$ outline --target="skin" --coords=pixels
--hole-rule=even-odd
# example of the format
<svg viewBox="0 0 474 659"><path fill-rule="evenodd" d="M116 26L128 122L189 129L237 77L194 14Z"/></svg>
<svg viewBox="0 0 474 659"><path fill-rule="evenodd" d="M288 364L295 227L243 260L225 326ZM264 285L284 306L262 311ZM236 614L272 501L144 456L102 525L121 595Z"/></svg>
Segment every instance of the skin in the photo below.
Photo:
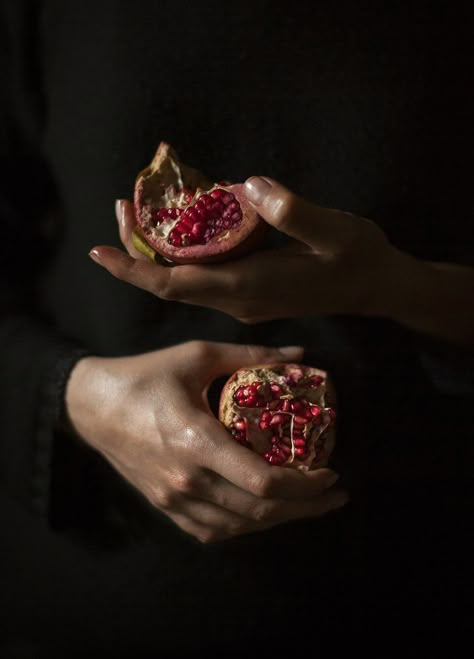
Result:
<svg viewBox="0 0 474 659"><path fill-rule="evenodd" d="M148 291L165 300L173 300L218 309L246 323L314 314L353 314L389 318L416 330L439 338L474 346L474 316L471 311L474 294L474 269L447 263L435 263L417 259L391 245L381 229L373 221L339 210L322 208L299 197L273 179L253 177L246 182L244 189L248 195L262 179L268 186L267 193L253 205L267 223L290 237L290 244L284 248L263 250L234 261L222 264L202 265L162 266L149 261L134 249L130 235L135 224L133 208L129 201L119 200L117 207L120 236L126 252L107 246L96 246L89 255L117 278ZM309 295L308 282L315 282L315 289Z"/></svg>
<svg viewBox="0 0 474 659"><path fill-rule="evenodd" d="M97 451L154 506L165 514L184 531L203 543L221 541L242 534L256 532L287 521L305 517L318 517L344 505L348 499L347 493L334 485L338 477L332 469L323 468L307 473L271 466L259 456L236 443L213 415L207 403L206 392L212 381L220 375L229 374L241 367L276 361L294 361L302 358L302 348L270 349L265 347L194 341L169 348L131 357L111 358L89 357L80 360L72 371L66 390L66 407L70 429Z"/></svg>

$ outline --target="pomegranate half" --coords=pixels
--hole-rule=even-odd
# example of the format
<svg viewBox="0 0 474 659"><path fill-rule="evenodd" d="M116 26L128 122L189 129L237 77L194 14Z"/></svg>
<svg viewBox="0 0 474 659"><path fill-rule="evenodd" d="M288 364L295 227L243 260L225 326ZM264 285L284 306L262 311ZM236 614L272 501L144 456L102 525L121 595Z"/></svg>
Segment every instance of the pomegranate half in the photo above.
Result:
<svg viewBox="0 0 474 659"><path fill-rule="evenodd" d="M134 246L150 258L160 261L158 254L169 262L180 264L224 261L241 255L255 247L261 237L265 225L244 195L242 184L213 183L197 170L182 164L171 146L162 141L150 165L137 176L134 193L134 206L137 225L133 235Z"/></svg>
<svg viewBox="0 0 474 659"><path fill-rule="evenodd" d="M313 367L296 364L271 364L250 368L240 369L229 378L221 393L219 412L219 419L236 440L244 446L257 452L272 465L308 470L326 466L335 443L335 410L329 404L329 397L334 398L334 392L326 372Z"/></svg>

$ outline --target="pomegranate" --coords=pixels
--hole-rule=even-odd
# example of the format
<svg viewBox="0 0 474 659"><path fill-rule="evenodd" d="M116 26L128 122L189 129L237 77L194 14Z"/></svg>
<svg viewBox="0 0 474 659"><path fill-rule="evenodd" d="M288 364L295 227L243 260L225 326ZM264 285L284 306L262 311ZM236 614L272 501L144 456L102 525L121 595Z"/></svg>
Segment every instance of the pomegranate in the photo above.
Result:
<svg viewBox="0 0 474 659"><path fill-rule="evenodd" d="M334 426L335 418L334 408L329 406L328 396L334 397L334 393L326 372L316 368L295 364L271 364L250 368L240 369L230 377L222 390L219 409L219 419L238 442L262 455L269 464L306 470L313 469L327 465L335 440Z"/></svg>
<svg viewBox="0 0 474 659"><path fill-rule="evenodd" d="M136 181L134 195L134 205L137 224L132 238L137 249L151 258L159 260L159 255L168 261L176 264L224 261L243 254L253 248L261 237L265 225L244 195L241 184L231 184L227 181L213 183L197 170L182 164L171 146L162 141L150 165L139 174Z"/></svg>

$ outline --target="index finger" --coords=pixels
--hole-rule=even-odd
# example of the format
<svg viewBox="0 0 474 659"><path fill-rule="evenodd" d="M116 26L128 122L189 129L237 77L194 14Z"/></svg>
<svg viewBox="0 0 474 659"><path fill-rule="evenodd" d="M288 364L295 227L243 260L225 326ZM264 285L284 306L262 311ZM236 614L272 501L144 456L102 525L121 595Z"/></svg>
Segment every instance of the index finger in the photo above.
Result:
<svg viewBox="0 0 474 659"><path fill-rule="evenodd" d="M181 265L175 268L160 265L148 259L136 259L119 249L108 245L97 245L91 251L96 260L114 276L123 281L149 292L162 299L168 300L185 301L208 306L218 308L219 299L218 294L226 293L233 286L234 276L233 271L222 268L214 269L203 266L193 265Z"/></svg>
<svg viewBox="0 0 474 659"><path fill-rule="evenodd" d="M328 468L322 468L306 472L294 469L269 465L262 457L250 450L238 444L217 422L207 424L209 443L209 449L204 458L203 465L242 489L260 498L277 498L298 499L309 498L318 494L329 486L329 481L333 481L336 475L334 471Z"/></svg>

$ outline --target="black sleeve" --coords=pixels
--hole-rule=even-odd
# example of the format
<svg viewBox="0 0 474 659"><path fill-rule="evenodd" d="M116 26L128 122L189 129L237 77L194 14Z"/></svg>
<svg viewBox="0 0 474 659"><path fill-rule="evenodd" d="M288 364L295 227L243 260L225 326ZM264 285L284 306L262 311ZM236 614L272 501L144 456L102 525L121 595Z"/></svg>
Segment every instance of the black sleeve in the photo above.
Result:
<svg viewBox="0 0 474 659"><path fill-rule="evenodd" d="M75 362L89 351L55 329L55 319L47 316L41 308L35 286L52 260L60 238L60 226L57 197L51 174L41 152L41 145L44 111L41 93L41 78L36 55L39 2L4 2L0 11L0 40L2 44L0 66L4 98L0 106L0 224L1 228L0 259L0 488L21 501L33 512L46 517L49 509L50 469L54 434L61 408L66 380Z"/></svg>

